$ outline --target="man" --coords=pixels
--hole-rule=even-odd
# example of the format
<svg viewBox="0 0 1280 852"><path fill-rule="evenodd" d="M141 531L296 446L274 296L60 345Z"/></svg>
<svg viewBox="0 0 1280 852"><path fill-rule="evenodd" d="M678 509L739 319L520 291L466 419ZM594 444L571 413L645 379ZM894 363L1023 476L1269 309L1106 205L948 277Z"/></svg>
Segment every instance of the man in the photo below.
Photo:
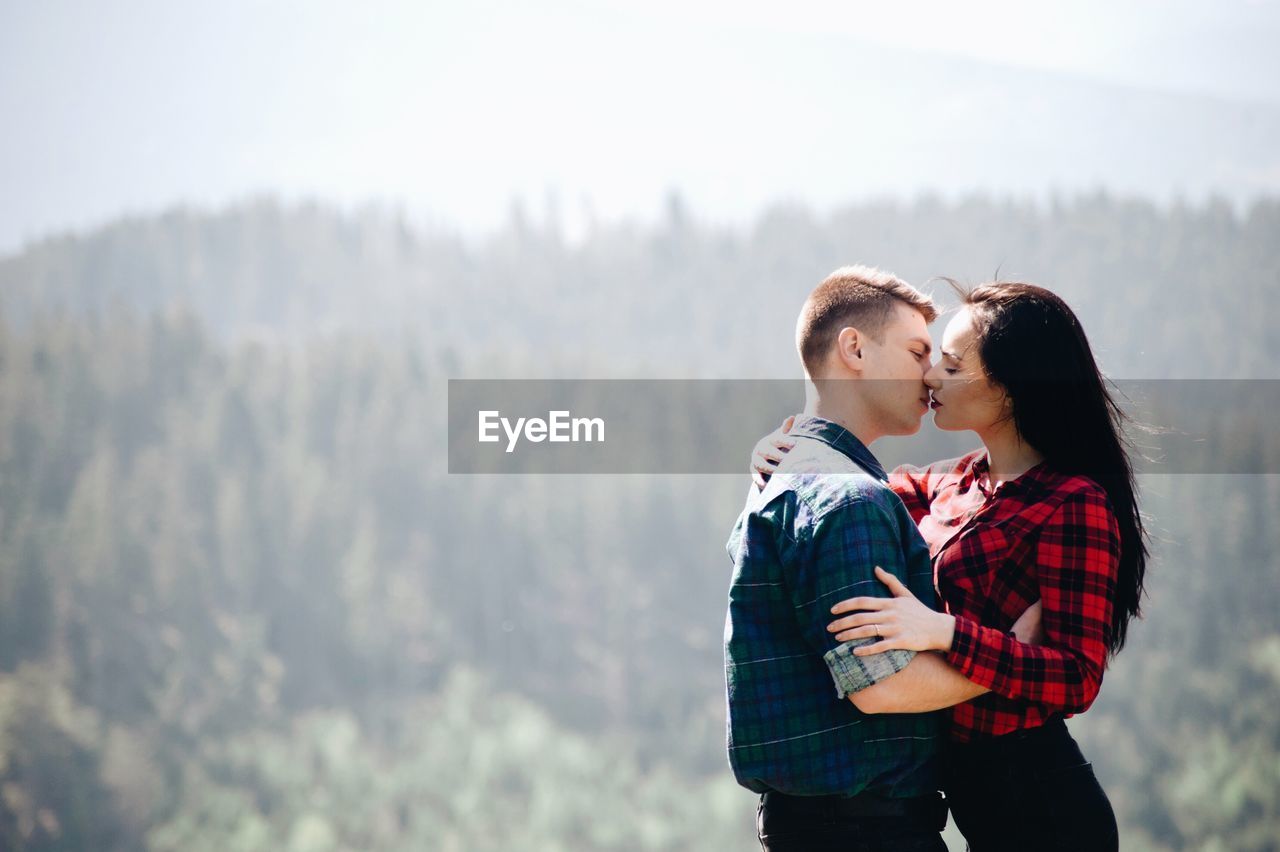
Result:
<svg viewBox="0 0 1280 852"><path fill-rule="evenodd" d="M725 634L729 761L740 784L762 795L756 822L761 845L768 852L840 850L946 850L940 836L946 814L934 777L939 718L933 711L985 693L933 654L896 650L859 658L852 650L874 638L841 643L826 629L834 603L851 596L887 594L872 570L881 565L920 599L936 607L929 551L868 445L883 436L914 434L929 406L924 380L932 348L927 326L937 315L930 299L891 274L864 267L836 270L811 293L799 314L796 341L806 377L807 407L788 435L796 443L763 490L751 494L727 544L734 565Z"/></svg>

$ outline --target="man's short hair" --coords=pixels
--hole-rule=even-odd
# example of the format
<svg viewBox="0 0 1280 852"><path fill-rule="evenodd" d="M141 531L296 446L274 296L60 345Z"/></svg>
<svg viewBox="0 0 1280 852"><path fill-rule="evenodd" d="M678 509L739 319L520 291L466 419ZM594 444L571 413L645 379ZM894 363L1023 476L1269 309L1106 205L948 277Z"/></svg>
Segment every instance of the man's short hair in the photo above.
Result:
<svg viewBox="0 0 1280 852"><path fill-rule="evenodd" d="M803 307L797 324L796 339L801 358L809 375L816 375L842 328L851 326L870 336L877 342L882 342L885 328L893 313L895 303L901 302L919 311L930 324L938 315L932 299L891 273L865 266L839 267L811 292Z"/></svg>

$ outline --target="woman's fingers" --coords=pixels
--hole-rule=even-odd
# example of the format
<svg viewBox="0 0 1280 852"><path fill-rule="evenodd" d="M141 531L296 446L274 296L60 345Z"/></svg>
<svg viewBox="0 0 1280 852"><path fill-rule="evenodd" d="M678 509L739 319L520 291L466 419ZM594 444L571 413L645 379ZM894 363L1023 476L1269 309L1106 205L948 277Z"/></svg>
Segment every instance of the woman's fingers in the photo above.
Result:
<svg viewBox="0 0 1280 852"><path fill-rule="evenodd" d="M753 481L759 489L763 490L768 480L776 469L776 465L763 464L757 461L753 461L751 469L751 473Z"/></svg>
<svg viewBox="0 0 1280 852"><path fill-rule="evenodd" d="M893 603L893 598L858 597L841 601L831 608L832 614L839 614L847 612L861 610L876 611L890 607Z"/></svg>
<svg viewBox="0 0 1280 852"><path fill-rule="evenodd" d="M835 632L877 623L885 623L887 613L871 611L873 612L861 612L840 618L830 623L827 628L829 632Z"/></svg>
<svg viewBox="0 0 1280 852"><path fill-rule="evenodd" d="M763 438L757 443L753 450L750 470L753 482L757 488L762 490L787 452L794 448L795 442L787 439L785 435L794 421L794 417L789 417L778 430Z"/></svg>
<svg viewBox="0 0 1280 852"><path fill-rule="evenodd" d="M904 584L894 575L885 570L880 566L875 566L875 574L880 581L889 588L892 594L896 597L902 597L913 596Z"/></svg>
<svg viewBox="0 0 1280 852"><path fill-rule="evenodd" d="M779 433L775 433L760 440L753 450L750 469L753 481L758 488L763 489L768 479L773 473L781 462L784 456L795 444L774 437Z"/></svg>
<svg viewBox="0 0 1280 852"><path fill-rule="evenodd" d="M770 445L757 445L754 457L757 461L762 461L769 462L773 467L782 462L783 456L792 449L794 445L779 441Z"/></svg>
<svg viewBox="0 0 1280 852"><path fill-rule="evenodd" d="M854 654L858 656L867 656L895 649L907 649L905 644L897 642L895 638L890 638L886 637L884 640L868 645L859 646L854 649Z"/></svg>
<svg viewBox="0 0 1280 852"><path fill-rule="evenodd" d="M889 627L874 623L838 633L834 638L842 642L866 638L890 638L891 634L896 635L896 631Z"/></svg>

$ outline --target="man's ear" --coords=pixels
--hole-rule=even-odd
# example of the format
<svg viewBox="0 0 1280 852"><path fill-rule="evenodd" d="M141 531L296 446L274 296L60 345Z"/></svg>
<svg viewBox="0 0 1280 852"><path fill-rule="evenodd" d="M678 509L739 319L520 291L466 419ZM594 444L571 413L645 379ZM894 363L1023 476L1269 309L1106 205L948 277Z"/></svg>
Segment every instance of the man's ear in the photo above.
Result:
<svg viewBox="0 0 1280 852"><path fill-rule="evenodd" d="M859 373L864 369L863 350L864 338L855 327L845 327L840 330L837 338L836 351L837 356L847 368Z"/></svg>

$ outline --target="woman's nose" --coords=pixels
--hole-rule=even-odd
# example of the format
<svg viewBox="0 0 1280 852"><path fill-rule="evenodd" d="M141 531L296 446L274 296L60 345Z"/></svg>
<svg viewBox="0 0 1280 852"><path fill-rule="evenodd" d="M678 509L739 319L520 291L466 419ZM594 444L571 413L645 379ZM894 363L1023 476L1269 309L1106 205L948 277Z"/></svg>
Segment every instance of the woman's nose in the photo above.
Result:
<svg viewBox="0 0 1280 852"><path fill-rule="evenodd" d="M923 380L928 387L935 390L941 388L941 383L940 370L938 365L933 365L925 374Z"/></svg>

